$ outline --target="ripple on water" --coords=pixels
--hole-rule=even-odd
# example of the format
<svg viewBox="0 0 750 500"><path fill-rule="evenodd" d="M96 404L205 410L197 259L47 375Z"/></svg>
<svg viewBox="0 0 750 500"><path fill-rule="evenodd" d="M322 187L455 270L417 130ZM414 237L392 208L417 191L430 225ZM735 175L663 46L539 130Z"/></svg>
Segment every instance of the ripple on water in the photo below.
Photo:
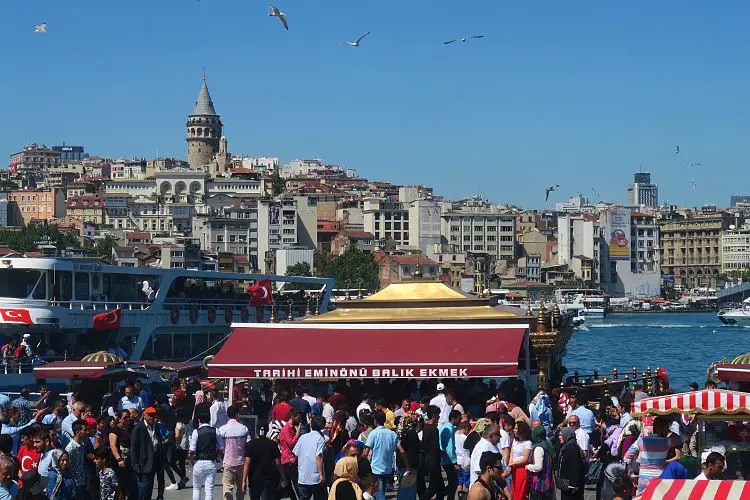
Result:
<svg viewBox="0 0 750 500"><path fill-rule="evenodd" d="M679 392L687 389L690 382L695 381L702 385L705 380L706 369L710 363L725 356L730 359L750 351L750 328L723 326L714 313L625 313L610 315L602 319L587 318L585 329L576 330L569 342L564 362L570 374L577 370L582 374L590 374L595 368L604 374L616 366L621 373L629 373L634 365L642 372L648 367L665 367L669 374L672 387Z"/></svg>

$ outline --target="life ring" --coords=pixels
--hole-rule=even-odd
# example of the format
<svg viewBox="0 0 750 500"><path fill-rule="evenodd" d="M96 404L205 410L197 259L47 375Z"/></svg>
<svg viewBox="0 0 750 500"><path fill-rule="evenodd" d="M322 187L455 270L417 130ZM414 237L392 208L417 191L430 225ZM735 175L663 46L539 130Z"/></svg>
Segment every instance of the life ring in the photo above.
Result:
<svg viewBox="0 0 750 500"><path fill-rule="evenodd" d="M198 316L198 308L196 304L191 304L189 312L189 315L191 323L194 324L197 322Z"/></svg>
<svg viewBox="0 0 750 500"><path fill-rule="evenodd" d="M212 324L215 322L216 318L216 307L212 305L211 304L208 308L207 315L208 322Z"/></svg>
<svg viewBox="0 0 750 500"><path fill-rule="evenodd" d="M241 322L245 323L248 322L249 318L249 314L247 306L245 306L241 308L240 312Z"/></svg>
<svg viewBox="0 0 750 500"><path fill-rule="evenodd" d="M171 323L176 325L179 320L180 314L179 308L175 306L171 308L170 315Z"/></svg>
<svg viewBox="0 0 750 500"><path fill-rule="evenodd" d="M224 310L224 318L226 323L231 323L232 321L233 313L232 308L231 306L227 306Z"/></svg>

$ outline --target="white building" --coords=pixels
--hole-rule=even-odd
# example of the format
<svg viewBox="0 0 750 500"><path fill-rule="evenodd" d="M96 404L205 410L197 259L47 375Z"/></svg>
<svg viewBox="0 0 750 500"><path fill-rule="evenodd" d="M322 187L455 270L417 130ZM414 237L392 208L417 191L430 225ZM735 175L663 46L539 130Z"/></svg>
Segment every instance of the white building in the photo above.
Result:
<svg viewBox="0 0 750 500"><path fill-rule="evenodd" d="M578 213L582 212L589 213L594 211L594 207L590 203L589 199L580 194L579 195L570 197L567 202L560 202L556 203L555 208L556 212Z"/></svg>
<svg viewBox="0 0 750 500"><path fill-rule="evenodd" d="M744 228L725 231L721 236L721 247L722 251L721 256L721 270L722 274L740 271L741 272L750 270L750 227L745 226Z"/></svg>
<svg viewBox="0 0 750 500"><path fill-rule="evenodd" d="M363 216L364 230L374 235L376 241L380 241L390 239L397 245L415 246L415 242L413 242L411 237L410 216L409 208L405 204L393 202L389 202L376 198L370 198L364 200L362 212Z"/></svg>
<svg viewBox="0 0 750 500"><path fill-rule="evenodd" d="M9 213L8 206L9 208L8 201L8 192L0 192L0 227L8 227L8 217Z"/></svg>
<svg viewBox="0 0 750 500"><path fill-rule="evenodd" d="M651 178L650 173L644 172L639 172L634 174L634 183L627 186L627 204L631 206L642 207L658 207L658 189L657 185L651 183Z"/></svg>
<svg viewBox="0 0 750 500"><path fill-rule="evenodd" d="M261 172L276 173L279 167L279 159L276 157L265 157L243 156L234 156L232 159L232 164L245 169L256 170Z"/></svg>
<svg viewBox="0 0 750 500"><path fill-rule="evenodd" d="M441 218L442 209L440 204L434 200L421 198L419 187L399 187L399 201L408 208L412 245L419 247L423 254L434 260L438 259L434 249L440 246L442 225Z"/></svg>
<svg viewBox="0 0 750 500"><path fill-rule="evenodd" d="M463 252L484 253L493 260L500 261L510 261L515 259L516 235L516 220L513 214L500 213L495 205L477 206L466 206L445 204L441 212L442 230L442 240L443 244L459 245Z"/></svg>
<svg viewBox="0 0 750 500"><path fill-rule="evenodd" d="M358 176L356 170L336 165L325 164L321 159L313 159L311 160L294 160L281 166L279 170L279 175L286 179L294 177L342 177L353 178Z"/></svg>
<svg viewBox="0 0 750 500"><path fill-rule="evenodd" d="M600 281L600 224L596 217L589 215L566 215L558 218L558 265L568 265L578 279L589 283L593 286L597 286Z"/></svg>

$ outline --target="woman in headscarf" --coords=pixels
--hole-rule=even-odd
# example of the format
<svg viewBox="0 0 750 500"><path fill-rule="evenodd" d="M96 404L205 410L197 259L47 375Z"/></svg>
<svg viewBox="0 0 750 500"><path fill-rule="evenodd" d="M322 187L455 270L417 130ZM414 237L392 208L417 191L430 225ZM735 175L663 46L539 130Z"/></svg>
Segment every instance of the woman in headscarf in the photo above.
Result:
<svg viewBox="0 0 750 500"><path fill-rule="evenodd" d="M467 451L470 456L475 446L480 440L487 424L490 423L489 419L483 418L479 418L476 422L470 433L468 434L464 443L464 447Z"/></svg>
<svg viewBox="0 0 750 500"><path fill-rule="evenodd" d="M532 500L554 500L555 496L555 489L553 465L555 454L554 446L546 439L546 430L544 426L536 426L532 431L531 437L534 446L530 463L525 466L530 475L530 493L529 498Z"/></svg>
<svg viewBox="0 0 750 500"><path fill-rule="evenodd" d="M584 467L584 461L582 453L575 439L575 431L569 427L563 427L560 432L560 441L562 445L560 452L560 456L556 478L557 486L561 493L561 500L583 500L584 496L585 477L586 471Z"/></svg>
<svg viewBox="0 0 750 500"><path fill-rule="evenodd" d="M419 474L420 442L419 433L422 429L423 421L421 416L414 411L409 411L400 420L397 429L397 433L399 437L400 443L404 450L407 457L408 463L412 470L407 474L406 466L400 453L396 455L397 461L397 469L399 480L399 486L397 496L397 500L415 500L417 496L417 484L416 480Z"/></svg>
<svg viewBox="0 0 750 500"><path fill-rule="evenodd" d="M328 500L362 500L362 492L360 486L357 484L358 480L358 466L356 458L352 457L344 457L335 464L334 475L335 480L332 485L328 496Z"/></svg>
<svg viewBox="0 0 750 500"><path fill-rule="evenodd" d="M69 458L68 453L60 449L55 449L50 452L50 465L47 477L49 478L46 490L46 494L50 500L71 500L73 497L73 493L75 485L74 480L69 469Z"/></svg>

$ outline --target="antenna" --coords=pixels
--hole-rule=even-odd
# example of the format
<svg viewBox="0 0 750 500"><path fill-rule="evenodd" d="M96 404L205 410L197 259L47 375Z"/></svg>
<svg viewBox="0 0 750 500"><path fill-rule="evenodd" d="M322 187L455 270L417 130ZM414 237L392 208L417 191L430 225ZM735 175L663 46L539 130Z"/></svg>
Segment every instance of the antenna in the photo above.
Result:
<svg viewBox="0 0 750 500"><path fill-rule="evenodd" d="M203 77L202 77L205 82L207 79L207 73L205 65L203 68Z"/></svg>

